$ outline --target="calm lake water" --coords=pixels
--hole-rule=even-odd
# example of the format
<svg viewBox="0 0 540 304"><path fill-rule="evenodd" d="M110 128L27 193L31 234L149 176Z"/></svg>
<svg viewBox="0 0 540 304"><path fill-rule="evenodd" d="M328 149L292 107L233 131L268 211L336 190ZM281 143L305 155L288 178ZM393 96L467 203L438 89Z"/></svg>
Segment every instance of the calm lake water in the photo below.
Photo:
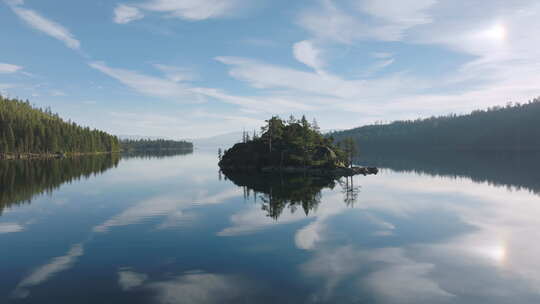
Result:
<svg viewBox="0 0 540 304"><path fill-rule="evenodd" d="M338 182L300 177L223 176L218 173L216 153L197 152L188 155L123 157L106 156L44 161L0 162L0 303L476 303L540 303L540 170L537 157L475 156L444 158L440 156L401 155L397 158L381 155L361 161L385 168L376 176L358 176L351 180Z"/></svg>

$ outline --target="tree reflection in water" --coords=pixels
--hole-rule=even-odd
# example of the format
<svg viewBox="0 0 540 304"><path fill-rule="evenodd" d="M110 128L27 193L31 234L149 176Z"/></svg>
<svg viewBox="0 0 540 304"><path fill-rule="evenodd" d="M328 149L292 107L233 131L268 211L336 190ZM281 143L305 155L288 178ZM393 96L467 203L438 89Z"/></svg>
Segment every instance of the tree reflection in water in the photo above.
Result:
<svg viewBox="0 0 540 304"><path fill-rule="evenodd" d="M300 174L255 174L223 172L225 180L230 180L238 186L243 188L244 192L244 199L248 200L252 200L256 202L260 200L262 208L270 218L277 220L282 213L284 209L288 208L292 214L300 207L307 216L311 211L315 211L321 202L321 191L326 188L334 189L337 183L342 187L344 196L344 201L348 206L352 206L358 198L358 191L359 187L355 187L353 181L352 177L344 178L337 180L331 177L316 176L312 176Z"/></svg>
<svg viewBox="0 0 540 304"><path fill-rule="evenodd" d="M50 193L65 183L89 177L93 175L100 174L113 167L117 166L119 162L119 154L102 154L98 155L73 157L58 159L24 160L18 160L0 161L0 216L4 209L10 206L27 203L30 203L33 197L42 193Z"/></svg>

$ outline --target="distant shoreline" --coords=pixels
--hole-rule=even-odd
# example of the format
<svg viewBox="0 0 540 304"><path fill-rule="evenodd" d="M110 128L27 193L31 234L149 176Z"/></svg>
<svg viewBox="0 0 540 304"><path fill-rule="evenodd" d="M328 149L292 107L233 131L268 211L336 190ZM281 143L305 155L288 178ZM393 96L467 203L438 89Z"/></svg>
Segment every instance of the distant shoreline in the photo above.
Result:
<svg viewBox="0 0 540 304"><path fill-rule="evenodd" d="M51 159L59 159L67 157L85 156L94 155L108 154L123 153L146 153L167 152L173 152L177 151L186 152L193 151L193 149L186 148L184 149L179 149L167 148L165 149L153 149L131 150L108 151L104 152L80 152L58 153L0 153L0 160L28 160Z"/></svg>
<svg viewBox="0 0 540 304"><path fill-rule="evenodd" d="M109 151L105 152L81 152L59 153L0 153L0 160L19 160L42 159L49 159L58 158L58 159L67 157L80 156L92 155L107 154L119 153L122 151Z"/></svg>

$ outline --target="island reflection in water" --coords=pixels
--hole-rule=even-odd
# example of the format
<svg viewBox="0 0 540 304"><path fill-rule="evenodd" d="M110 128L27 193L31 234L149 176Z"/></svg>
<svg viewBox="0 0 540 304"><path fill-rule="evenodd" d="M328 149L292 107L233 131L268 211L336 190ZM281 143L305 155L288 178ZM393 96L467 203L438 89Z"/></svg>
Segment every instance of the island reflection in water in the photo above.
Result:
<svg viewBox="0 0 540 304"><path fill-rule="evenodd" d="M35 196L33 203L10 208L0 219L0 300L9 303L98 303L104 299L114 303L468 303L538 303L540 299L540 247L533 242L540 235L540 206L534 173L525 170L537 167L536 159L521 156L521 168L502 176L519 161L506 158L491 164L487 155L483 164L453 160L387 158L365 159L367 165L386 167L376 176L356 176L348 187L356 189L352 197L348 194L346 181L339 182L301 176L289 177L266 177L232 176L218 180L215 154L197 153L159 158L130 158L121 160L115 168L89 178L67 183L46 196Z"/></svg>
<svg viewBox="0 0 540 304"><path fill-rule="evenodd" d="M354 177L344 177L337 179L331 177L319 176L314 176L299 174L262 174L233 173L229 172L223 173L226 179L230 180L236 185L243 188L243 195L246 200L260 201L262 210L265 211L267 216L277 220L285 208L289 209L289 212L294 213L297 209L301 208L307 217L311 210L316 210L321 201L322 196L321 191L326 188L333 190L338 184L344 196L344 202L348 205L352 205L356 202L360 186L354 186Z"/></svg>

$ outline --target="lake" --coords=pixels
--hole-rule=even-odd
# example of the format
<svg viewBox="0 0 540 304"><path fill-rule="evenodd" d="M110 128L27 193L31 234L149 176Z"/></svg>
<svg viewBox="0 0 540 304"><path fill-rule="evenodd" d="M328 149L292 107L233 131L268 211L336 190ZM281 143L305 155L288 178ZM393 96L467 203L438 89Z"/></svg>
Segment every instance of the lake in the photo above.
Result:
<svg viewBox="0 0 540 304"><path fill-rule="evenodd" d="M365 156L360 163L381 167L380 174L336 181L298 176L225 176L217 171L217 153L198 151L192 154L83 157L42 161L0 161L0 302L5 303L473 303L540 303L540 220L540 168L537 155L516 156L475 154L466 156L437 154L425 155L410 154Z"/></svg>

